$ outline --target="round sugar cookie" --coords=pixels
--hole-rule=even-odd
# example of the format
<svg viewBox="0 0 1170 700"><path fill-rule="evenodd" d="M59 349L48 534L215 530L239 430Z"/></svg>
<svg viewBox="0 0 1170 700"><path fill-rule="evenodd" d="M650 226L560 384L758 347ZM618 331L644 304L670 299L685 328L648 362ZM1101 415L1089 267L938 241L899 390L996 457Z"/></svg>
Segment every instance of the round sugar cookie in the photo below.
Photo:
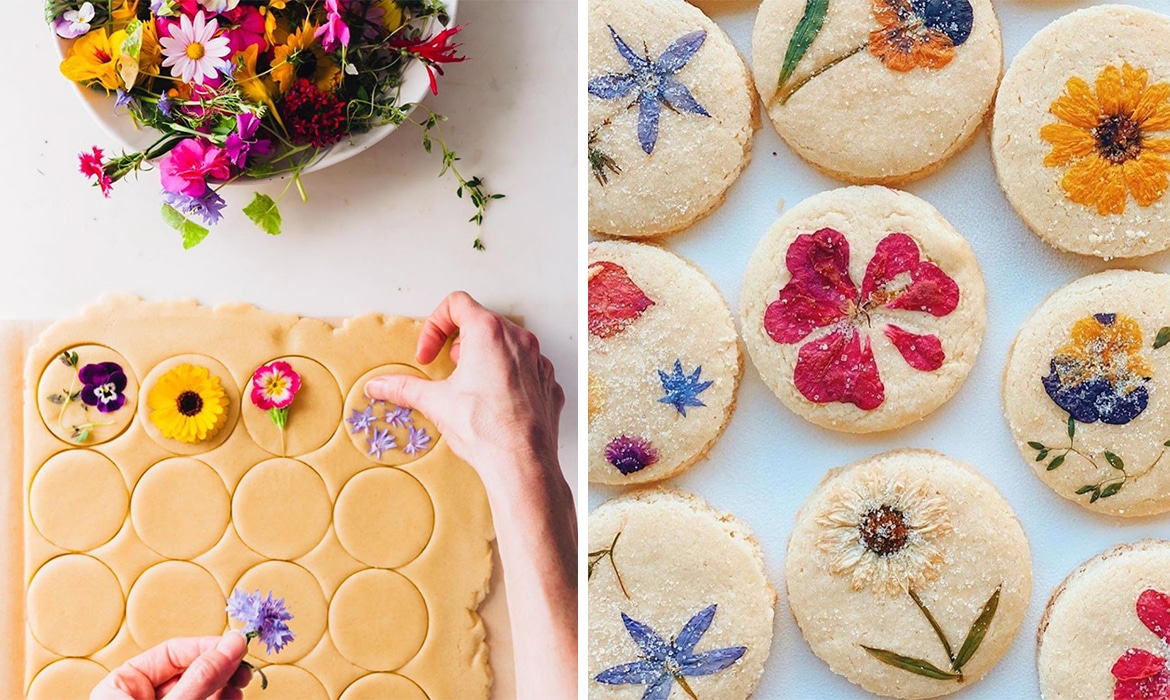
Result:
<svg viewBox="0 0 1170 700"><path fill-rule="evenodd" d="M764 236L747 266L741 296L741 326L746 346L762 378L788 408L813 423L843 432L862 433L896 429L921 419L946 402L957 391L975 362L986 321L985 290L980 267L967 241L929 204L908 193L875 186L842 188L811 197L785 213Z"/></svg>
<svg viewBox="0 0 1170 700"><path fill-rule="evenodd" d="M1008 650L1024 618L1032 586L1029 544L1013 511L995 488L972 468L939 453L925 450L898 450L831 471L798 513L788 547L786 564L788 597L794 617L813 652L835 672L873 693L896 698L928 698L954 693L984 677ZM972 651L963 651L972 630L986 629L982 643Z"/></svg>
<svg viewBox="0 0 1170 700"><path fill-rule="evenodd" d="M991 106L1003 65L1000 26L990 0L835 0L810 4L802 0L763 0L751 38L754 82L778 133L797 154L828 175L854 183L899 185L931 173L970 142Z"/></svg>
<svg viewBox="0 0 1170 700"><path fill-rule="evenodd" d="M733 515L713 509L697 496L673 490L648 490L613 499L590 514L588 584L589 626L588 697L594 700L656 698L683 700L688 697L735 700L749 697L758 683L771 646L776 593L768 582L762 551L749 529ZM671 644L663 661L648 659L645 650L659 644Z"/></svg>
<svg viewBox="0 0 1170 700"><path fill-rule="evenodd" d="M1170 275L1140 271L1114 270L1083 277L1055 292L1034 311L1016 336L1004 373L1003 400L1005 415L1020 452L1039 477L1058 494L1096 512L1128 517L1144 516L1170 511L1170 304Z"/></svg>
<svg viewBox="0 0 1170 700"><path fill-rule="evenodd" d="M1037 664L1041 697L1045 700L1078 700L1082 698L1164 698L1170 682L1166 651L1170 635L1170 541L1148 539L1111 548L1078 567L1054 590L1041 619L1037 636Z"/></svg>
<svg viewBox="0 0 1170 700"><path fill-rule="evenodd" d="M1108 259L1142 256L1170 248L1170 72L1170 16L1125 5L1103 5L1069 13L1042 30L1019 52L1005 75L996 103L992 132L993 154L1000 185L1024 222L1047 243L1061 250Z"/></svg>
<svg viewBox="0 0 1170 700"><path fill-rule="evenodd" d="M731 312L714 284L695 265L661 248L636 243L604 242L590 245L588 275L589 315L589 480L596 483L629 484L665 479L679 473L704 456L723 431L732 414L742 363Z"/></svg>
<svg viewBox="0 0 1170 700"><path fill-rule="evenodd" d="M747 163L756 122L755 101L747 68L728 36L701 11L683 0L590 0L588 27L588 79L589 228L602 234L631 237L657 236L679 231L716 208Z"/></svg>

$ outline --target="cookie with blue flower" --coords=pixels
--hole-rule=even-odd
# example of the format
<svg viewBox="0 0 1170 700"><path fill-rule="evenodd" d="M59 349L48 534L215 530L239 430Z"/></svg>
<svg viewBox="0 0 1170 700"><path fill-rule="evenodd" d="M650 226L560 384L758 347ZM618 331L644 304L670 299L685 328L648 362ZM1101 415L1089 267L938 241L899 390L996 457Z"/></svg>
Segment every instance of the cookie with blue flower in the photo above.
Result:
<svg viewBox="0 0 1170 700"><path fill-rule="evenodd" d="M590 0L588 24L588 95L589 229L609 235L640 238L665 235L682 230L721 204L727 191L747 164L756 123L756 105L747 67L728 36L700 10L683 0Z"/></svg>
<svg viewBox="0 0 1170 700"><path fill-rule="evenodd" d="M1145 516L1170 511L1170 360L1170 275L1132 270L1115 270L1084 277L1057 291L1037 308L1018 334L1005 370L1003 399L1005 414L1020 452L1042 480L1062 496L1094 511L1125 517Z"/></svg>

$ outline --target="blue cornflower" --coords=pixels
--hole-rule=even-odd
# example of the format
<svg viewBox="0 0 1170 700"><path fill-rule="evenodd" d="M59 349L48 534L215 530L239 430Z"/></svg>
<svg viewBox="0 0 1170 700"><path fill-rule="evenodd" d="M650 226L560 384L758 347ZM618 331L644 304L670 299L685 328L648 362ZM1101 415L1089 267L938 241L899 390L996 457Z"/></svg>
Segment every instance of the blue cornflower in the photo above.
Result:
<svg viewBox="0 0 1170 700"><path fill-rule="evenodd" d="M362 433L368 434L372 424L376 419L373 413L373 405L368 405L363 412L356 409L351 409L352 416L345 421L351 425L351 431L353 434Z"/></svg>
<svg viewBox="0 0 1170 700"><path fill-rule="evenodd" d="M172 116L173 101L165 94L158 99L157 105L158 111L168 118Z"/></svg>
<svg viewBox="0 0 1170 700"><path fill-rule="evenodd" d="M163 199L175 209L188 216L199 216L208 226L217 224L222 218L222 212L226 205L225 200L213 190L209 189L202 197L195 197L178 192L171 192L163 191Z"/></svg>
<svg viewBox="0 0 1170 700"><path fill-rule="evenodd" d="M133 98L130 92L122 88L118 88L116 97L115 108L126 107L130 104Z"/></svg>
<svg viewBox="0 0 1170 700"><path fill-rule="evenodd" d="M384 421L388 424L394 427L403 427L412 422L412 409L400 406L396 406L391 410L387 410L385 414Z"/></svg>
<svg viewBox="0 0 1170 700"><path fill-rule="evenodd" d="M227 610L231 618L243 624L242 631L248 640L257 638L266 645L268 654L278 653L288 644L294 640L295 635L289 628L287 622L295 617L287 610L283 599L274 599L270 591L266 597L262 597L259 590L252 593L236 588L227 601Z"/></svg>
<svg viewBox="0 0 1170 700"><path fill-rule="evenodd" d="M673 405L682 416L686 418L686 407L704 407L705 405L697 396L710 387L714 381L699 382L702 366L697 366L694 372L688 376L683 372L680 360L676 359L671 375L658 369L659 377L666 395L659 399L659 403Z"/></svg>
<svg viewBox="0 0 1170 700"><path fill-rule="evenodd" d="M396 441L389 429L379 429L375 427L371 436L367 439L369 446L368 456L373 456L377 459L381 459L383 452L390 451L397 447Z"/></svg>
<svg viewBox="0 0 1170 700"><path fill-rule="evenodd" d="M667 642L647 626L622 613L621 617L627 631L641 652L639 660L606 669L595 677L596 682L614 685L627 684L646 685L642 700L667 700L675 680L692 697L696 697L684 678L715 674L729 667L741 658L747 649L743 646L731 647L696 653L694 649L711 624L717 608L714 604L693 615L673 641Z"/></svg>
<svg viewBox="0 0 1170 700"><path fill-rule="evenodd" d="M412 456L428 449L429 444L433 439L426 434L426 429L420 429L410 426L408 433L407 443L402 447L402 451L407 454Z"/></svg>
<svg viewBox="0 0 1170 700"><path fill-rule="evenodd" d="M588 93L603 99L621 99L637 89L639 106L637 129L638 138L644 152L649 155L653 152L658 136L661 105L665 104L676 111L711 116L682 83L674 77L691 59L704 43L707 35L706 31L700 30L683 35L662 52L656 61L652 61L648 54L644 57L637 55L622 39L613 28L608 26L619 53L627 62L632 70L628 73L602 75L589 80Z"/></svg>

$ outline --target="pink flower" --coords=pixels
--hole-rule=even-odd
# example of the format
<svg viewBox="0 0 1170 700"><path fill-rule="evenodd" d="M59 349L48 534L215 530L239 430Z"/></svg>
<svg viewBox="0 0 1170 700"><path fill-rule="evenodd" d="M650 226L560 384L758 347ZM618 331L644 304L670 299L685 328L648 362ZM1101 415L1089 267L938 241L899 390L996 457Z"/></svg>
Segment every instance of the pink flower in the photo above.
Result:
<svg viewBox="0 0 1170 700"><path fill-rule="evenodd" d="M164 157L159 164L163 189L169 192L180 193L193 197L202 197L208 189L207 179L226 180L231 176L230 161L223 149L200 139L187 139L181 142Z"/></svg>
<svg viewBox="0 0 1170 700"><path fill-rule="evenodd" d="M326 0L325 5L327 12L327 22L317 29L314 36L321 39L323 48L327 51L333 51L343 45L348 45L350 41L350 31L341 16L341 9L340 0Z"/></svg>
<svg viewBox="0 0 1170 700"><path fill-rule="evenodd" d="M893 232L880 241L868 265L860 292L849 276L849 243L843 234L829 227L798 236L787 251L786 262L791 278L765 312L764 327L769 336L779 344L798 344L819 329L829 329L801 345L794 373L794 384L804 397L816 403L851 403L863 410L872 410L884 403L884 388L871 347L870 329L874 324L873 314L883 309L923 312L943 318L957 308L960 296L959 286L935 264L921 260L919 248L909 235ZM941 342L935 335L917 335L890 322L882 326L883 333L911 367L921 371L935 371L946 361Z"/></svg>
<svg viewBox="0 0 1170 700"><path fill-rule="evenodd" d="M1114 700L1170 700L1170 668L1165 658L1139 648L1130 648L1113 665L1111 672L1116 679L1114 694ZM1147 589L1140 594L1136 604L1136 614L1143 624L1166 643L1170 645L1170 596L1152 589Z"/></svg>
<svg viewBox="0 0 1170 700"><path fill-rule="evenodd" d="M85 176L94 180L106 198L109 198L112 190L113 179L104 172L104 152L99 148L95 146L90 153L83 152L79 154L79 170Z"/></svg>
<svg viewBox="0 0 1170 700"><path fill-rule="evenodd" d="M267 49L267 43L265 39L265 19L257 7L241 5L221 15L221 20L224 27L224 35L228 38L231 55L245 51L250 45L257 45L261 54Z"/></svg>
<svg viewBox="0 0 1170 700"><path fill-rule="evenodd" d="M286 361L275 361L257 368L252 377L251 401L262 410L285 409L290 406L301 386L301 378Z"/></svg>

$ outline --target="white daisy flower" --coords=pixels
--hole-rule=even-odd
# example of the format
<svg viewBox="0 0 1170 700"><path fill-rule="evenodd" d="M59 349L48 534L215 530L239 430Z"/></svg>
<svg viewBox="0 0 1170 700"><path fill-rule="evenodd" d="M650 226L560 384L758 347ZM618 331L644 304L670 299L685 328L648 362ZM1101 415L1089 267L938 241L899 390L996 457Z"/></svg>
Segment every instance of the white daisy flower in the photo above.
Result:
<svg viewBox="0 0 1170 700"><path fill-rule="evenodd" d="M179 24L171 27L171 36L159 38L164 57L163 66L171 69L171 73L186 83L203 84L205 80L214 77L220 69L227 66L227 57L230 52L228 37L216 37L219 27L215 19L207 20L201 9L193 19L185 15L180 16Z"/></svg>

